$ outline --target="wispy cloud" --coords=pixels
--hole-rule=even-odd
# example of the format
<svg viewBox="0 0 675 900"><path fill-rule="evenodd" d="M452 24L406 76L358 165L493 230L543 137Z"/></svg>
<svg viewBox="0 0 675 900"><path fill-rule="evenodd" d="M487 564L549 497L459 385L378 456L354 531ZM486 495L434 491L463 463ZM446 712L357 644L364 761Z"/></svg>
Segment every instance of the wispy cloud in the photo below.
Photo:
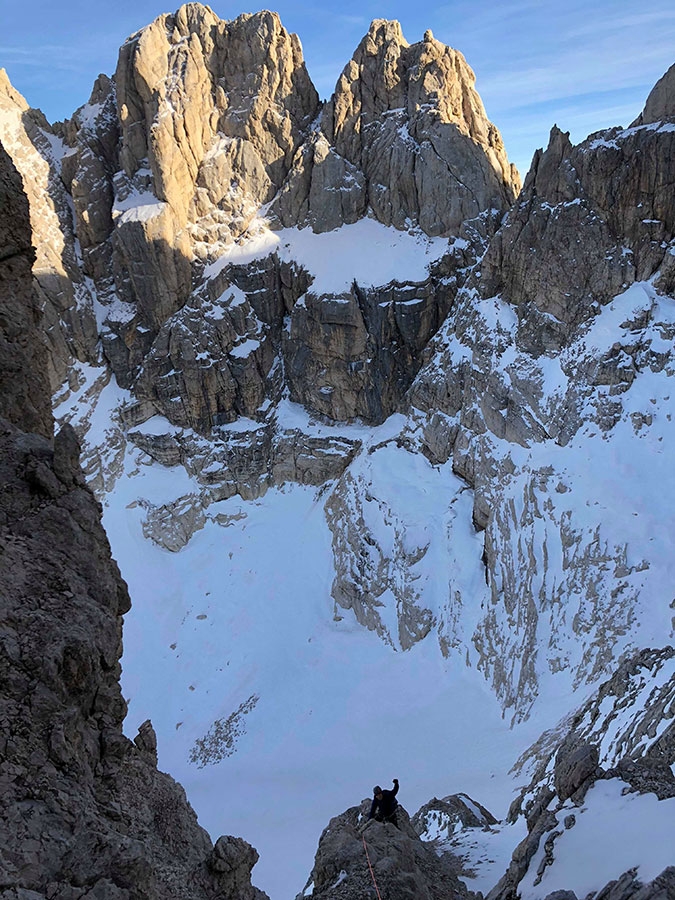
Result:
<svg viewBox="0 0 675 900"><path fill-rule="evenodd" d="M675 23L675 9L663 8L620 16L604 16L600 19L571 26L567 31L567 37L574 39L584 38L588 36L607 35L618 32L630 32L633 39L638 29L656 24L662 26L666 23L671 22Z"/></svg>
<svg viewBox="0 0 675 900"><path fill-rule="evenodd" d="M5 68L23 66L51 70L76 72L81 71L89 60L89 54L73 52L73 48L59 45L41 45L28 48L27 47L5 46L0 45L0 65Z"/></svg>
<svg viewBox="0 0 675 900"><path fill-rule="evenodd" d="M354 15L336 14L334 17L336 21L352 26L356 26L367 29L370 23L370 21L365 17L361 15Z"/></svg>
<svg viewBox="0 0 675 900"><path fill-rule="evenodd" d="M504 69L479 80L478 86L485 101L503 110L518 109L528 104L586 95L590 92L643 86L651 83L664 72L673 60L673 41L667 36L646 46L639 43L625 48L620 54L614 45L600 42L592 46L576 47L565 52L555 59L542 60L536 65Z"/></svg>

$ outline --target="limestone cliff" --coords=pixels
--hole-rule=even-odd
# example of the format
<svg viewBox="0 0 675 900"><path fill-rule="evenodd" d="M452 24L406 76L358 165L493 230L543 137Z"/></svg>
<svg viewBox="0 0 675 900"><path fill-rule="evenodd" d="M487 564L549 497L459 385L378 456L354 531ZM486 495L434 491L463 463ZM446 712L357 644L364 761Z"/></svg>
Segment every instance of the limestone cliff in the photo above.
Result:
<svg viewBox="0 0 675 900"><path fill-rule="evenodd" d="M456 235L462 223L491 208L501 210L512 203L521 185L517 171L509 165L498 129L489 121L474 86L475 76L460 53L442 44L427 30L423 41L409 46L397 21L374 20L339 79L334 94L322 112L320 131L309 149L300 153L288 184L274 205L284 226L308 222L318 232L357 220L368 207L382 223L404 229L416 223L429 235Z"/></svg>
<svg viewBox="0 0 675 900"><path fill-rule="evenodd" d="M659 121L629 129L618 128L592 135L575 148L567 136L554 127L547 150L536 153L519 202L491 246L481 266L481 295L487 297L501 292L517 308L520 319L528 319L519 342L529 344L533 352L554 353L566 344L573 330L632 282L650 279L657 270L666 267L661 276L664 293L673 288L669 248L675 234L675 193L670 176L675 158L675 130L668 115Z"/></svg>
<svg viewBox="0 0 675 900"><path fill-rule="evenodd" d="M66 148L39 110L30 109L22 96L13 89L3 68L0 72L0 138L25 182L30 208L31 225L36 252L33 268L35 288L45 320L44 337L49 350L45 359L52 391L67 378L68 372L74 361L96 362L97 327L93 310L93 299L81 268L73 229L69 198L61 178L61 160Z"/></svg>
<svg viewBox="0 0 675 900"><path fill-rule="evenodd" d="M674 126L669 120L592 135L576 148L555 128L547 152L536 154L519 202L512 208L430 349L429 358L408 394L413 409L411 431L432 461L452 460L453 469L474 488L473 517L476 528L485 529L485 566L490 598L485 618L472 639L498 692L508 683L509 702L535 697L542 617L555 632L568 616L575 633L595 632L596 638L578 659L578 678L591 680L599 675L632 625L641 594L639 568L662 565L658 555L646 560L628 559L629 546L612 538L614 523L627 520L597 513L580 531L575 510L562 497L580 483L582 473L573 461L587 437L601 434L605 443L626 441L644 448L640 435L653 423L648 407L658 406L657 394L669 397L668 380L673 371L672 272L675 202L672 183ZM566 669L572 659L550 638L548 664L553 671ZM643 404L631 388L652 383L654 400ZM610 508L624 481L616 475L617 485L601 503ZM602 458L605 451L592 442L587 452L590 458ZM521 536L517 549L511 544L514 532ZM552 559L561 559L561 567L548 569Z"/></svg>
<svg viewBox="0 0 675 900"><path fill-rule="evenodd" d="M522 192L485 114L463 57L431 36L409 47L396 23L375 21L349 62L329 103L321 107L302 62L299 44L269 12L222 22L205 6L191 4L160 18L124 43L115 79L100 76L88 104L53 129L7 85L0 86L0 132L25 180L39 253L33 257L15 174L7 167L0 188L13 218L3 225L0 257L11 302L1 320L5 558L7 722L7 862L38 896L79 897L94 883L115 896L141 884L146 896L252 896L248 875L256 853L233 838L211 847L172 785L151 766L156 741L147 725L133 745L120 734L124 707L117 685L121 611L128 601L76 462L76 441L67 427L53 443L45 374L59 382L58 417L75 425L86 444L82 462L91 485L117 509L118 536L155 542L169 571L197 531L217 533L218 577L245 587L226 598L236 612L218 639L234 650L262 590L250 570L242 576L217 527L246 530L246 503L284 485L304 485L324 516L322 539L333 555L312 590L341 637L360 626L377 633L394 659L433 653L434 672L473 679L515 727L568 698L567 716L522 758L527 781L511 817L533 825L494 897L512 898L524 880L549 884L557 851L594 819L571 807L586 794L618 800L627 786L643 797L653 785L671 803L672 724L673 559L671 378L675 372L675 233L673 73L665 73L633 126L596 133L576 147L555 127L547 149L537 152ZM392 889L434 896L438 883L456 891L455 871L404 836L375 840L378 869ZM328 829L314 875L317 896L351 896L340 866L360 853L356 808ZM297 605L277 572L259 619ZM250 727L279 729L288 709L260 702ZM618 872L605 897L645 896L634 874ZM249 669L226 677L249 698L261 675ZM31 334L44 305L50 357ZM450 795L431 811L462 822ZM148 585L149 601L167 612L159 587ZM356 892L369 889L360 857ZM61 895L43 881L38 856ZM671 889L668 871L653 890ZM573 709L576 690L591 698Z"/></svg>
<svg viewBox="0 0 675 900"><path fill-rule="evenodd" d="M69 148L63 162L64 180L72 195L84 272L92 278L104 308L102 347L115 376L150 411L205 434L243 415L258 420L285 387L308 408L336 420L358 418L377 423L396 409L419 365L421 352L448 312L468 258L479 253L520 186L508 162L498 132L487 119L464 57L428 36L409 47L396 22L375 21L339 80L333 99L323 109L307 73L297 37L286 32L275 13L246 14L228 23L205 6L192 2L150 24L122 46L114 82L101 75L88 102L60 129ZM310 226L319 234L370 216L389 226L457 239L460 247L422 281L361 285L335 295L312 289L313 272L282 264L277 253L268 251L258 279L221 264L216 279L211 265L237 240L243 247L268 233L266 215L275 226Z"/></svg>
<svg viewBox="0 0 675 900"><path fill-rule="evenodd" d="M207 6L186 4L173 15L163 15L122 45L114 82L101 75L89 100L62 129L69 146L63 176L73 197L76 230L82 246L84 271L95 281L99 299L105 304L103 348L117 379L170 418L203 430L242 414L250 415L273 389L266 384L271 367L270 347L255 357L243 375L237 362L209 381L202 366L185 366L186 380L159 394L155 390L156 380L172 368L177 353L187 359L203 350L215 356L226 355L235 343L243 343L263 326L249 316L236 316L224 335L217 324L210 335L195 335L190 313L209 318L200 286L201 260L212 260L245 231L281 185L318 109L318 98L305 70L298 38L285 31L275 13L246 14L231 22L219 20Z"/></svg>

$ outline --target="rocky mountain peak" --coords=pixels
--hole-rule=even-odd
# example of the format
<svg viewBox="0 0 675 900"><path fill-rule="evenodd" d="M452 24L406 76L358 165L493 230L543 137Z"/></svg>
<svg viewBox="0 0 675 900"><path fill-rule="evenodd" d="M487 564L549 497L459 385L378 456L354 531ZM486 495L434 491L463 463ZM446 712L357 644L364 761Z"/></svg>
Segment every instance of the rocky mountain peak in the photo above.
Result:
<svg viewBox="0 0 675 900"><path fill-rule="evenodd" d="M675 119L675 64L673 64L654 86L647 98L644 109L632 125L636 126Z"/></svg>
<svg viewBox="0 0 675 900"><path fill-rule="evenodd" d="M4 68L0 68L0 94L12 101L12 103L23 110L28 110L29 106L21 94L14 88L9 79L9 76Z"/></svg>
<svg viewBox="0 0 675 900"><path fill-rule="evenodd" d="M549 142L545 150L539 149L535 152L530 169L527 174L523 187L524 192L540 193L548 190L552 173L556 171L565 157L569 155L572 147L568 132L562 132L556 124L550 129Z"/></svg>
<svg viewBox="0 0 675 900"><path fill-rule="evenodd" d="M152 174L151 188L159 201L167 202L178 228L199 222L193 237L204 237L204 230L217 226L219 209L235 221L230 230L236 233L238 221L243 229L259 204L270 200L285 178L295 152L317 110L318 97L304 66L299 39L285 30L276 14L268 12L242 15L233 21L220 20L208 7L193 3L184 5L174 15L164 14L131 38L121 48L116 77L122 142L120 158L125 173L137 190L147 186L146 174Z"/></svg>
<svg viewBox="0 0 675 900"><path fill-rule="evenodd" d="M116 80L100 76L88 103L54 129L0 78L0 131L15 168L0 154L0 272L0 417L0 557L0 616L6 624L0 678L8 710L7 812L0 816L0 857L22 867L18 893L55 900L143 897L249 899L254 850L233 837L210 844L173 784L154 769L168 744L178 768L231 819L255 806L245 792L266 763L259 736L278 732L286 748L341 747L340 729L374 756L391 743L389 728L415 705L414 727L397 729L397 745L414 764L420 749L404 732L431 734L415 777L438 772L440 792L408 825L364 824L368 802L333 819L323 836L312 875L314 898L353 900L379 883L386 895L441 898L462 892L456 863L436 850L510 838L502 824L454 785L458 770L499 733L514 747L523 719L548 729L518 763L527 781L508 827L531 826L493 900L535 895L576 843L593 845L599 819L574 805L583 797L632 821L625 785L673 806L674 648L654 649L672 636L672 456L675 310L675 127L670 123L672 76L649 99L639 127L601 131L575 147L555 126L515 205L516 182L462 55L432 37L408 45L397 22L375 20L322 111L296 40L271 12L225 21L201 4L188 4L133 36L122 48ZM106 500L106 524L142 601L127 621L128 675L138 722L161 696L167 707L130 742L120 731L125 705L118 685L122 614L129 601L77 463L76 426L86 446L86 473ZM177 655L135 656L159 609ZM277 808L317 812L318 806L301 777L280 785ZM56 420L70 424L53 440L46 374L57 379ZM515 731L495 731L483 678ZM219 636L217 661L196 636L194 618ZM376 632L367 655L353 649L358 625ZM634 821L654 824L643 843L661 844L654 807ZM187 765L214 765L237 752L238 758L200 775ZM265 666L248 668L250 647ZM575 690L591 697L575 712Z"/></svg>
<svg viewBox="0 0 675 900"><path fill-rule="evenodd" d="M408 45L398 22L376 19L339 78L334 95L323 112L322 127L338 154L363 171L368 185L368 202L378 220L402 229L408 221L416 222L430 235L456 233L462 221L492 207L501 209L510 204L521 187L518 173L508 162L498 130L487 118L482 102L475 89L475 76L461 54L426 33L423 41ZM443 197L437 192L440 182L444 184Z"/></svg>
<svg viewBox="0 0 675 900"><path fill-rule="evenodd" d="M362 105L361 114L366 117L374 117L384 112L402 105L404 72L401 57L403 50L409 46L403 35L399 21L394 20L375 19L341 75L335 92L342 99L344 95L340 88L344 85L354 83L356 79L362 88L361 95Z"/></svg>

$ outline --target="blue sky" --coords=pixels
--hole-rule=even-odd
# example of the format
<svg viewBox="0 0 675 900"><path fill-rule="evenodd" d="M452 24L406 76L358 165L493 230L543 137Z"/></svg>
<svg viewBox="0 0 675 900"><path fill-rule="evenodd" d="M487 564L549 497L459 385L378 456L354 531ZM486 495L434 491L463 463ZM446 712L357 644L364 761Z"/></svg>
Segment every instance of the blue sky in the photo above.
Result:
<svg viewBox="0 0 675 900"><path fill-rule="evenodd" d="M510 159L525 173L535 149L547 143L549 129L555 122L577 142L591 132L616 124L628 124L639 112L651 87L675 60L675 4L668 0L650 2L557 0L506 0L500 3L483 0L458 0L446 3L363 0L344 0L340 4L283 0L271 6L278 11L286 28L300 34L310 75L322 96L329 96L341 70L373 18L398 18L409 43L420 40L428 27L436 38L462 51L477 75L477 86L490 117L501 130ZM155 0L59 0L0 0L0 66L6 68L14 86L51 121L67 117L88 98L93 80L99 72L114 73L118 47L128 35L165 11L172 11L180 4ZM209 5L223 18L230 19L262 7L217 0Z"/></svg>

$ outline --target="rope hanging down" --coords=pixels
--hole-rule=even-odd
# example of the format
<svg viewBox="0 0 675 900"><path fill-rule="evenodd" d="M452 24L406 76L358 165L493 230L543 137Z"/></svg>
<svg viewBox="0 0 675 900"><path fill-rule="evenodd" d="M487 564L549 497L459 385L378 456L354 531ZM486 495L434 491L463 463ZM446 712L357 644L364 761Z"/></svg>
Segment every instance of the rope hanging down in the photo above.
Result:
<svg viewBox="0 0 675 900"><path fill-rule="evenodd" d="M376 880L369 856L365 840L365 836L362 836L363 844L369 869L376 892L378 900L382 900Z"/></svg>

